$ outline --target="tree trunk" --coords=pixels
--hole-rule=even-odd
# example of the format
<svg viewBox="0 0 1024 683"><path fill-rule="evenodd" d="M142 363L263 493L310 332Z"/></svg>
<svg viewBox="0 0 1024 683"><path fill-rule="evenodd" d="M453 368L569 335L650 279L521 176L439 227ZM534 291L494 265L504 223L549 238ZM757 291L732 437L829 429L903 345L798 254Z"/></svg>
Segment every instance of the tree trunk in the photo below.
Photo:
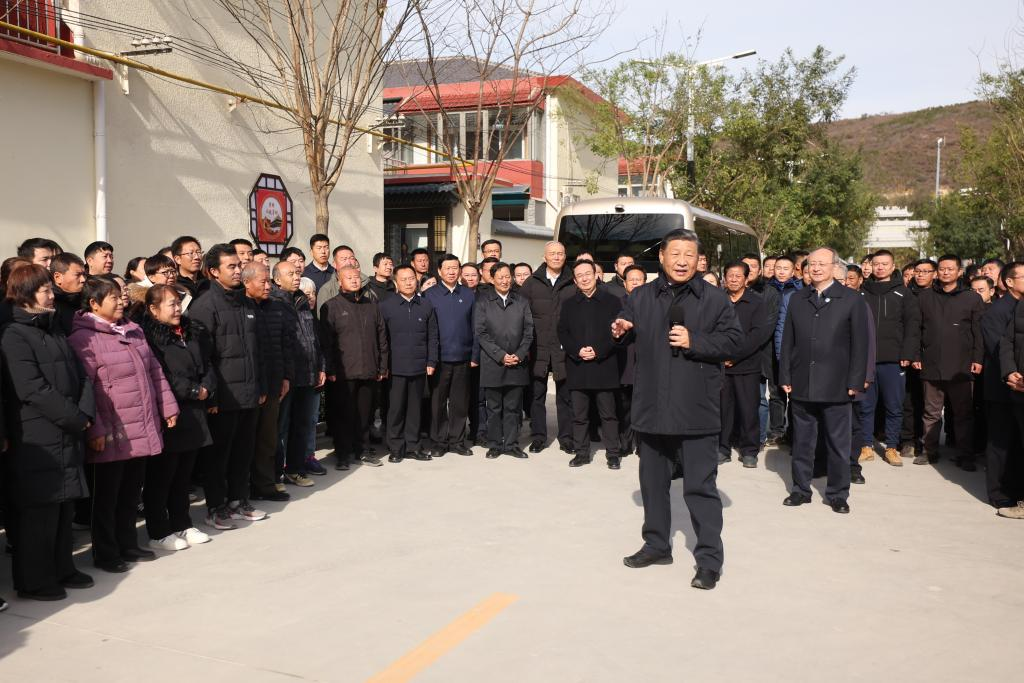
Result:
<svg viewBox="0 0 1024 683"><path fill-rule="evenodd" d="M464 256L465 261L470 262L475 262L479 243L479 225L482 212L480 208L471 209L467 207L467 252Z"/></svg>
<svg viewBox="0 0 1024 683"><path fill-rule="evenodd" d="M330 190L326 188L314 189L315 211L315 223L316 233L325 235L329 235L328 231L329 219L329 202Z"/></svg>

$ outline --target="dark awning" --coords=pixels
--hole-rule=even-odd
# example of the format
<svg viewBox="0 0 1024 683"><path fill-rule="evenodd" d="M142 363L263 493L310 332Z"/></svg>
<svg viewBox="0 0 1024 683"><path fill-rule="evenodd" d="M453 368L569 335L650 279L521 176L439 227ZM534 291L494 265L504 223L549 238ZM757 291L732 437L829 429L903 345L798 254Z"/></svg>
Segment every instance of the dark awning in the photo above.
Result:
<svg viewBox="0 0 1024 683"><path fill-rule="evenodd" d="M385 209L392 208L408 208L448 206L453 206L459 202L455 183L405 183L401 184L384 184L384 197Z"/></svg>

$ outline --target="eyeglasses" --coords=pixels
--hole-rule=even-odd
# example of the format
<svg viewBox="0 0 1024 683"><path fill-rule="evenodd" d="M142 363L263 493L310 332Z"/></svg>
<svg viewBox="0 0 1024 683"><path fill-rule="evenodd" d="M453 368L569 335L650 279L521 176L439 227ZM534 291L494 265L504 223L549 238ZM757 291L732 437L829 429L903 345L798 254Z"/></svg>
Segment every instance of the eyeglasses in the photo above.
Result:
<svg viewBox="0 0 1024 683"><path fill-rule="evenodd" d="M192 251L188 252L183 252L178 255L190 259L198 257L200 258L203 257L204 253L203 251Z"/></svg>
<svg viewBox="0 0 1024 683"><path fill-rule="evenodd" d="M172 269L164 269L156 272L155 274L160 276L169 277L177 274L176 270Z"/></svg>

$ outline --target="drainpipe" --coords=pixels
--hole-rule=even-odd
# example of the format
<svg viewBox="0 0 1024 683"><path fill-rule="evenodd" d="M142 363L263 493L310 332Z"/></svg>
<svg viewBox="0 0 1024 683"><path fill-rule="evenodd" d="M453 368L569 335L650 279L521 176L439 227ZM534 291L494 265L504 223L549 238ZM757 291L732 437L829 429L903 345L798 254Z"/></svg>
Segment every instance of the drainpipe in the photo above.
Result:
<svg viewBox="0 0 1024 683"><path fill-rule="evenodd" d="M106 114L105 85L102 80L93 81L94 149L95 207L95 241L108 241L106 197Z"/></svg>

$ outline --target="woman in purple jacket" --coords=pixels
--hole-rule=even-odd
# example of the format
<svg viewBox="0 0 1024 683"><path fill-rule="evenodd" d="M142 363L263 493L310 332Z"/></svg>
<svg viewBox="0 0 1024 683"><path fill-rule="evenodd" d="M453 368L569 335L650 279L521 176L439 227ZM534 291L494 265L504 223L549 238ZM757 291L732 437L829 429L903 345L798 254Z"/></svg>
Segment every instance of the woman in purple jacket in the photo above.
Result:
<svg viewBox="0 0 1024 683"><path fill-rule="evenodd" d="M97 418L86 433L87 461L94 463L92 536L94 563L98 568L112 572L125 572L131 562L154 559L155 553L139 548L135 525L137 508L145 473L145 458L163 451L162 427L172 428L176 423L179 410L171 389L139 326L123 318L124 307L121 289L114 279L102 276L88 278L82 294L83 309L74 318L69 343L81 361L94 386Z"/></svg>

